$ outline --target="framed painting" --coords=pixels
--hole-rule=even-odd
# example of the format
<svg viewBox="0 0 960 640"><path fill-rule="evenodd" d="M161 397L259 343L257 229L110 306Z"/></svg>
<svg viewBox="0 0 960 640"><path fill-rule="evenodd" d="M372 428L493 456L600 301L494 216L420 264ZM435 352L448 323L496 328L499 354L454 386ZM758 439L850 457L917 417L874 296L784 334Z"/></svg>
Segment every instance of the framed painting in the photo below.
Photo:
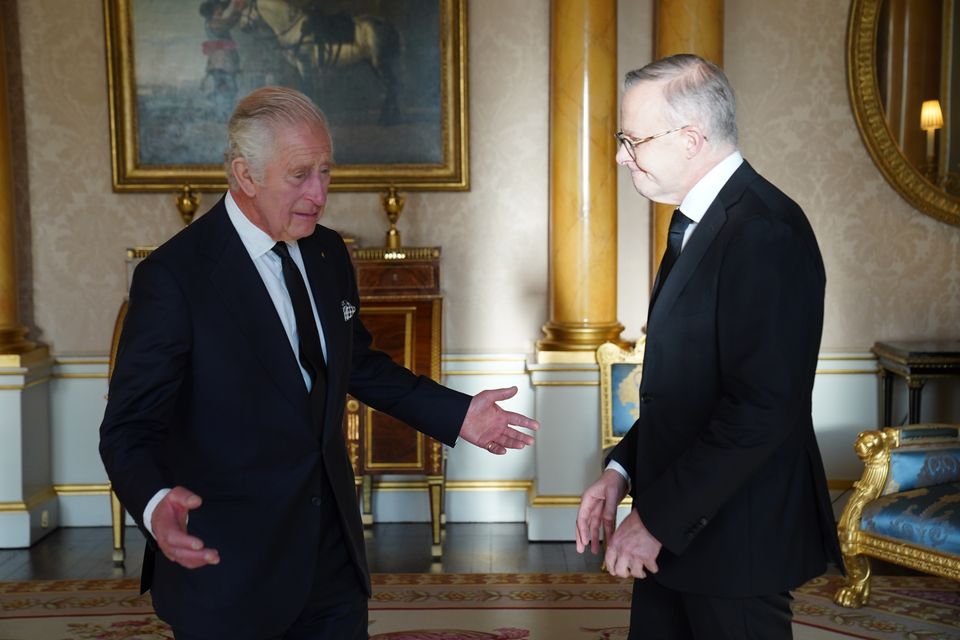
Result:
<svg viewBox="0 0 960 640"><path fill-rule="evenodd" d="M618 443L629 430L639 417L639 390L642 374L642 365L645 341L640 339L632 350L625 350L613 343L605 343L597 349L597 360L600 372L601 432L601 445L604 450Z"/></svg>
<svg viewBox="0 0 960 640"><path fill-rule="evenodd" d="M407 190L465 190L469 188L465 0L103 0L107 51L113 185L115 191L221 190L227 188L223 162L228 119L237 101L258 86L281 85L296 88L311 97L326 114L334 143L335 164L331 189L351 191L382 190L390 185Z"/></svg>

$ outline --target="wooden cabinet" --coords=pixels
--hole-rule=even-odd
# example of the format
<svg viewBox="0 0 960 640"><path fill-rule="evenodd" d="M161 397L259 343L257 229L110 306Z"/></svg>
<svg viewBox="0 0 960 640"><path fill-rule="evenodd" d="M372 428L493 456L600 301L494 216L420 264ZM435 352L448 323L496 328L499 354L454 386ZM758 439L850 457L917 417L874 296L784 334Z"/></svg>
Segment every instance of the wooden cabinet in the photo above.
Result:
<svg viewBox="0 0 960 640"><path fill-rule="evenodd" d="M387 353L398 363L417 373L439 381L442 319L442 300L439 282L440 248L354 248L351 252L355 266L361 302L360 316L373 337L373 347ZM344 426L347 444L360 495L364 524L372 524L372 481L374 476L386 474L417 474L426 476L429 493L434 558L441 555L441 531L445 468L442 444L399 421L348 397Z"/></svg>

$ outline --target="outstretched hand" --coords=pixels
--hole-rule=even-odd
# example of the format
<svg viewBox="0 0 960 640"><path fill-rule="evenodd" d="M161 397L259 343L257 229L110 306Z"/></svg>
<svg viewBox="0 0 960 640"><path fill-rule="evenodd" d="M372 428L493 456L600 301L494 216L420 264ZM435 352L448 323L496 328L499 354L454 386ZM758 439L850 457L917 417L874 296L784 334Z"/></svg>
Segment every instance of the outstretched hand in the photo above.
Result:
<svg viewBox="0 0 960 640"><path fill-rule="evenodd" d="M534 443L533 437L515 429L511 425L522 427L536 431L541 427L538 422L521 414L504 410L495 403L512 398L517 392L517 387L510 388L481 391L472 399L460 430L460 437L467 441L496 455L503 455L510 449L521 449Z"/></svg>
<svg viewBox="0 0 960 640"><path fill-rule="evenodd" d="M204 547L203 541L187 532L188 512L201 506L202 498L181 486L176 486L158 504L151 517L151 527L156 541L164 555L171 561L191 570L205 565L216 565L221 561L217 550Z"/></svg>

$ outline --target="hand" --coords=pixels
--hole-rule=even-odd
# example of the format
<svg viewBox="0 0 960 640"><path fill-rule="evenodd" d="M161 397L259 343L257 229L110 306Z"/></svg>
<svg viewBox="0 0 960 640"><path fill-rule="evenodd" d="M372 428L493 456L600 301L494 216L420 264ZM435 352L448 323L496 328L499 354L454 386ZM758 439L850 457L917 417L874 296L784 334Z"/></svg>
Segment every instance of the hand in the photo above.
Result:
<svg viewBox="0 0 960 640"><path fill-rule="evenodd" d="M658 573L656 559L662 547L661 543L649 532L643 524L637 511L632 509L630 514L622 523L608 542L605 558L605 564L609 573L613 576L626 577L633 577L642 579L646 577L645 569L651 573Z"/></svg>
<svg viewBox="0 0 960 640"><path fill-rule="evenodd" d="M151 517L151 526L156 540L163 554L171 561L191 570L208 564L215 565L221 561L217 550L206 548L201 540L187 533L188 512L201 506L202 498L181 486L177 486L172 489L158 504Z"/></svg>
<svg viewBox="0 0 960 640"><path fill-rule="evenodd" d="M503 455L510 449L521 449L534 443L534 438L515 429L509 425L516 425L537 431L541 427L537 421L520 414L503 410L495 403L513 397L517 392L517 386L505 389L485 390L473 397L460 430L460 437L467 441L496 455Z"/></svg>
<svg viewBox="0 0 960 640"><path fill-rule="evenodd" d="M598 480L583 493L576 521L576 541L578 553L583 553L589 541L591 548L591 552L596 555L599 550L599 531L601 520L603 524L605 537L609 541L614 532L618 505L627 492L627 480L615 470L607 469Z"/></svg>

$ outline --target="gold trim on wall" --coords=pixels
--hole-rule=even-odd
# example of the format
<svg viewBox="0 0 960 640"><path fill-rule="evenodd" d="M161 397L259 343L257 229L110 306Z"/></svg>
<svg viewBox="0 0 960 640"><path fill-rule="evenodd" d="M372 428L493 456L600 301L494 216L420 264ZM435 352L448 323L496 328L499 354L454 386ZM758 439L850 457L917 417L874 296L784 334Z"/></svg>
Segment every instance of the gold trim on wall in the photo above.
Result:
<svg viewBox="0 0 960 640"><path fill-rule="evenodd" d="M533 487L533 480L474 480L452 481L447 480L445 484L445 490L450 491L524 491L529 493ZM427 491L428 485L426 480L412 480L410 481L375 481L373 487L377 491Z"/></svg>
<svg viewBox="0 0 960 640"><path fill-rule="evenodd" d="M0 513L15 513L28 512L40 504L56 498L57 496L52 487L44 487L33 494L23 501L13 502L0 502Z"/></svg>
<svg viewBox="0 0 960 640"><path fill-rule="evenodd" d="M960 225L960 199L936 187L924 178L922 174L906 160L891 132L883 112L876 75L877 63L877 39L881 4L884 0L852 0L847 33L847 83L853 114L865 145L872 159L893 188L912 205L927 215L952 225Z"/></svg>
<svg viewBox="0 0 960 640"><path fill-rule="evenodd" d="M53 489L58 496L90 496L109 495L111 486L108 482L101 484L57 484L53 485Z"/></svg>

